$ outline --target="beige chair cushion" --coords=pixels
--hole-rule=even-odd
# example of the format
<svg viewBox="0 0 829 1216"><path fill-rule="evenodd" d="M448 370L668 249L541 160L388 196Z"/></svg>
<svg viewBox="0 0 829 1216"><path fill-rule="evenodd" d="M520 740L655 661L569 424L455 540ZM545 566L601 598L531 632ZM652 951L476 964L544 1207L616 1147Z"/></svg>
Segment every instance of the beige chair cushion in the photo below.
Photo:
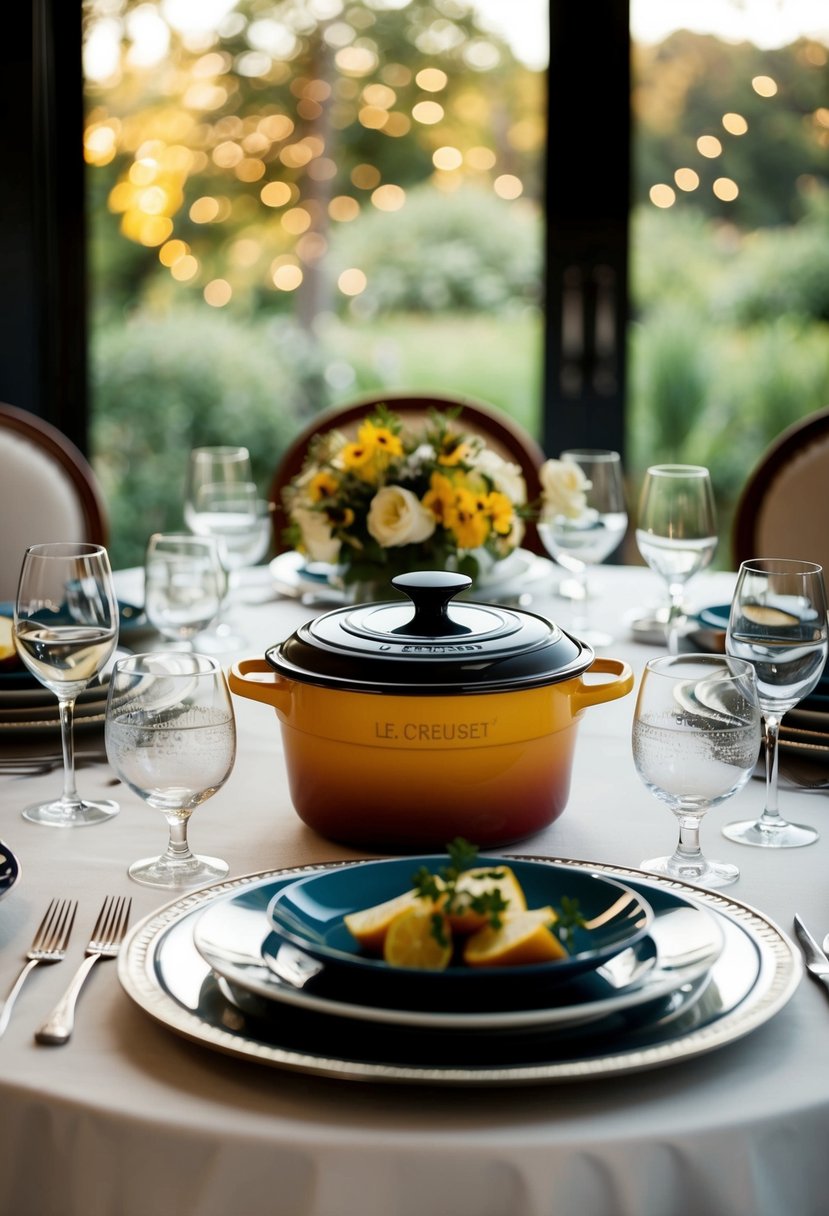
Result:
<svg viewBox="0 0 829 1216"><path fill-rule="evenodd" d="M0 601L13 600L16 594L19 572L24 552L29 545L54 541L81 541L87 539L85 517L76 487L63 468L39 447L6 430L0 430L0 500L2 504L2 525L0 529Z"/></svg>

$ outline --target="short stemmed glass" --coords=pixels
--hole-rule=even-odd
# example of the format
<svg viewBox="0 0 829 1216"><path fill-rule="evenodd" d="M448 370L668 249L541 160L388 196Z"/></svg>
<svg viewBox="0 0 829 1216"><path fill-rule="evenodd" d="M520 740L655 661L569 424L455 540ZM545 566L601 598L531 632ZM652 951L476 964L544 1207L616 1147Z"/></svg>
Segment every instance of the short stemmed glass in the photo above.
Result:
<svg viewBox="0 0 829 1216"><path fill-rule="evenodd" d="M677 654L679 647L679 628L682 617L682 600L686 583L711 562L717 546L716 510L709 471L700 465L652 465L646 472L640 496L636 537L639 552L649 566L666 580L670 592L666 631L669 654Z"/></svg>
<svg viewBox="0 0 829 1216"><path fill-rule="evenodd" d="M219 559L216 542L210 537L197 537L189 534L155 533L149 540L145 560L145 610L149 623L169 641L183 649L193 649L196 636L207 628L220 612L225 588L226 576Z"/></svg>
<svg viewBox="0 0 829 1216"><path fill-rule="evenodd" d="M613 641L612 635L591 627L589 616L589 568L604 561L617 548L624 536L628 520L625 499L621 460L619 452L599 449L572 449L561 452L560 461L577 465L582 471L585 481L583 506L577 514L565 513L554 506L544 510L537 526L539 535L549 554L575 577L575 599L581 610L573 621L573 628L588 645L606 645Z"/></svg>
<svg viewBox="0 0 829 1216"><path fill-rule="evenodd" d="M169 888L186 888L221 879L229 872L226 861L192 854L186 832L191 812L222 788L234 765L236 746L235 719L228 689L219 663L210 656L170 651L135 655L116 662L109 688L105 731L107 754L111 765L129 788L166 817L169 830L168 848L163 855L134 862L127 870L131 878L144 885Z"/></svg>
<svg viewBox="0 0 829 1216"><path fill-rule="evenodd" d="M14 614L15 645L24 664L58 699L64 767L64 789L59 799L26 807L22 813L29 821L56 827L86 826L106 820L118 813L118 804L111 800L84 800L77 794L74 766L73 716L76 698L103 669L115 649L118 637L119 617L108 553L103 546L87 543L48 543L27 548L21 568Z"/></svg>
<svg viewBox="0 0 829 1216"><path fill-rule="evenodd" d="M726 635L726 651L752 663L756 674L759 702L762 711L766 775L766 800L760 819L730 823L722 830L725 836L739 843L773 848L800 847L818 840L818 830L786 821L778 810L778 732L783 715L816 687L827 660L827 605L822 566L804 561L784 559L755 559L741 563Z"/></svg>
<svg viewBox="0 0 829 1216"><path fill-rule="evenodd" d="M742 660L720 655L689 654L652 659L647 663L639 689L633 722L632 747L636 770L651 794L668 805L679 821L679 840L673 855L644 860L640 866L648 871L714 888L729 885L739 877L738 866L706 859L701 851L699 837L701 819L710 810L730 798L746 784L757 761L761 738L760 714L753 665Z"/></svg>

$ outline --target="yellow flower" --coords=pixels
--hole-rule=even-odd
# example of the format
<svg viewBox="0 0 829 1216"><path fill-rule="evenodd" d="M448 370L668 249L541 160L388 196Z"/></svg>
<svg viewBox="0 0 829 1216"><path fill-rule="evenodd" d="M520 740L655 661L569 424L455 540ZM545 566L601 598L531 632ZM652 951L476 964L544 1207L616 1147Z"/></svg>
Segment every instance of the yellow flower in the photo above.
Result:
<svg viewBox="0 0 829 1216"><path fill-rule="evenodd" d="M509 498L504 494L498 491L492 491L485 500L485 510L492 522L492 526L496 533L505 536L509 534L513 525L513 507Z"/></svg>
<svg viewBox="0 0 829 1216"><path fill-rule="evenodd" d="M318 503L335 495L339 488L339 483L333 474L326 470L320 470L312 479L309 485L309 495L311 502Z"/></svg>
<svg viewBox="0 0 829 1216"><path fill-rule="evenodd" d="M480 547L485 541L489 532L490 524L486 515L478 510L479 498L469 490L459 489L456 494L454 503L448 514L447 523L454 534L460 548L471 549Z"/></svg>
<svg viewBox="0 0 829 1216"><path fill-rule="evenodd" d="M430 480L430 490L424 495L423 504L433 515L438 522L445 525L449 512L453 509L455 502L455 490L450 480L442 474L433 471Z"/></svg>
<svg viewBox="0 0 829 1216"><path fill-rule="evenodd" d="M387 462L392 459L403 455L403 446L399 437L388 427L377 426L369 420L362 423L358 431L358 440L369 449L374 458L379 454L385 457Z"/></svg>
<svg viewBox="0 0 829 1216"><path fill-rule="evenodd" d="M471 448L459 434L448 431L442 439L437 458L439 464L448 467L454 467L467 460L471 453Z"/></svg>
<svg viewBox="0 0 829 1216"><path fill-rule="evenodd" d="M361 475L372 460L373 452L368 446L360 442L349 442L343 448L340 457L343 466L346 471L357 473Z"/></svg>

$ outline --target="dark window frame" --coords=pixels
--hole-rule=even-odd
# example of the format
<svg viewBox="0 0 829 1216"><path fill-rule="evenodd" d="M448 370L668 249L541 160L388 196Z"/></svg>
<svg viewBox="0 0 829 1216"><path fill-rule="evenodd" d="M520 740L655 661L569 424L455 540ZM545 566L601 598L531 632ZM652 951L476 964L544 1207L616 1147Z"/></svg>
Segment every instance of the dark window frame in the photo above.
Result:
<svg viewBox="0 0 829 1216"><path fill-rule="evenodd" d="M624 448L630 136L630 49L628 0L603 0L600 22L594 5L550 0L549 132L545 173L546 237L546 319L542 445L551 453L575 446ZM4 271L0 297L0 399L43 416L69 436L82 451L88 451L86 232L84 212L82 14L81 0L32 0L30 5L15 5L7 18L4 103L7 110L0 134L4 163L16 167L15 187L0 193L0 264ZM30 124L26 122L20 98L31 97Z"/></svg>

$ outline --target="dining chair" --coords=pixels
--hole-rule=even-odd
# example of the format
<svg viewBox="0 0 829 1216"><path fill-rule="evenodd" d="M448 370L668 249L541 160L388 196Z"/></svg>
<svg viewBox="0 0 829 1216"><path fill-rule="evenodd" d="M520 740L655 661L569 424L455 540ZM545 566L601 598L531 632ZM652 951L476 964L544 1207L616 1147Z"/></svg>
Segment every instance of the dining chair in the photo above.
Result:
<svg viewBox="0 0 829 1216"><path fill-rule="evenodd" d="M2 512L2 530L0 534L0 600L14 599L23 554L28 545L54 541L86 541L106 545L108 537L108 518L103 496L92 468L78 448L53 425L29 412L0 402L0 508Z"/></svg>
<svg viewBox="0 0 829 1216"><path fill-rule="evenodd" d="M289 522L284 510L282 491L301 470L310 440L316 435L334 428L348 434L355 432L360 422L382 403L401 417L405 425L414 425L426 419L432 410L445 411L459 408L459 425L468 432L483 437L490 448L503 458L519 466L526 482L528 502L538 498L541 492L539 469L545 458L542 448L528 433L506 414L470 397L432 394L384 394L364 397L349 404L324 411L314 418L288 447L278 464L270 485L270 500L274 505L273 518L276 553L285 552L290 546L285 542L283 533ZM532 521L528 520L522 546L537 554L547 555Z"/></svg>
<svg viewBox="0 0 829 1216"><path fill-rule="evenodd" d="M771 443L752 471L738 499L732 531L732 548L735 565L755 557L783 557L817 562L823 566L829 580L829 538L827 496L829 481L829 407L808 415L788 427Z"/></svg>

